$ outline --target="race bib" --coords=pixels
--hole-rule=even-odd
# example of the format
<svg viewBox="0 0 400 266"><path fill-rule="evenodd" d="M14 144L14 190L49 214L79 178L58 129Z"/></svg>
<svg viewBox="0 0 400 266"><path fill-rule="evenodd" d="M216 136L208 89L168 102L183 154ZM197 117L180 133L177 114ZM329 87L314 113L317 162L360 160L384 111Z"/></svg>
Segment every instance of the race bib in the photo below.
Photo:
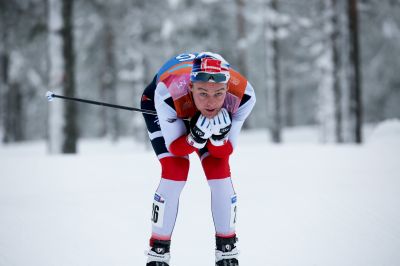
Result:
<svg viewBox="0 0 400 266"><path fill-rule="evenodd" d="M234 194L231 198L231 209L230 226L232 228L234 228L236 224L237 216L237 196L235 195Z"/></svg>
<svg viewBox="0 0 400 266"><path fill-rule="evenodd" d="M155 193L154 198L152 210L152 217L151 219L154 226L158 227L162 227L163 225L164 213L166 201L165 200L162 196L157 193Z"/></svg>

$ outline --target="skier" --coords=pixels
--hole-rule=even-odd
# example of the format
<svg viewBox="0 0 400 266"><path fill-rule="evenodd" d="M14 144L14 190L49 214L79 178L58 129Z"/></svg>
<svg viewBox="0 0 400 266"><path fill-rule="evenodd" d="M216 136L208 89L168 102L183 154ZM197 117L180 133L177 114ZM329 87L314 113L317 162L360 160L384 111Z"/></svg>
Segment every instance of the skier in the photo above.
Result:
<svg viewBox="0 0 400 266"><path fill-rule="evenodd" d="M143 109L156 110L157 115L143 114L153 148L161 164L162 171L159 185L154 196L152 219L152 234L150 240L150 250L146 253L148 257L147 266L169 266L171 237L176 220L179 198L188 176L189 166L189 154L193 152L197 153L199 157L211 190L212 200L212 213L214 221L216 237L216 266L238 266L238 250L236 246L237 239L235 230L237 198L232 183L229 162L229 157L232 153L236 144L238 135L245 120L250 113L256 101L253 88L245 78L230 67L226 60L218 54L207 52L189 54L181 54L171 59L164 64L152 81L145 89L141 99L141 105Z"/></svg>

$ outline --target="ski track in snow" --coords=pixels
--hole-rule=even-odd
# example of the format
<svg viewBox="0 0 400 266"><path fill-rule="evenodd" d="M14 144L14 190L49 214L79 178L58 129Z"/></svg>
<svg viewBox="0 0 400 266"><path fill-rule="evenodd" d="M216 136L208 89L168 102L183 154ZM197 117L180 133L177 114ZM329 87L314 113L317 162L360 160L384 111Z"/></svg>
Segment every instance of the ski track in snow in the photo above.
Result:
<svg viewBox="0 0 400 266"><path fill-rule="evenodd" d="M254 134L244 134L231 160L231 168L239 205L237 231L239 239L240 265L305 266L400 266L400 180L399 141L358 146L354 145L321 145L314 143L292 143L280 145L267 144L267 138L258 132ZM0 147L0 266L95 265L145 265L144 251L147 247L151 227L150 220L152 197L159 181L160 168L152 151L146 151L142 145L127 141L112 145L103 141L84 141L80 146L81 154L48 156L43 142ZM188 181L181 195L179 212L173 237L171 260L171 266L185 266L189 261L192 266L214 265L214 230L210 208L210 192L197 156L191 156L191 167Z"/></svg>

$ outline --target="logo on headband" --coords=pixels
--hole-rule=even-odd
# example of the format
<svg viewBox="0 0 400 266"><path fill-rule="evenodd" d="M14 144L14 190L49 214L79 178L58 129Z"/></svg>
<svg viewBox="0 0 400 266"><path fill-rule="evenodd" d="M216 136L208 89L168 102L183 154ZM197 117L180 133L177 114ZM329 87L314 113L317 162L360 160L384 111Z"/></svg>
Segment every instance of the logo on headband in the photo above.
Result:
<svg viewBox="0 0 400 266"><path fill-rule="evenodd" d="M229 64L217 59L209 57L204 57L202 58L198 58L194 59L192 68L192 72L202 72L213 73L228 72L229 70Z"/></svg>
<svg viewBox="0 0 400 266"><path fill-rule="evenodd" d="M221 67L221 63L223 63L219 60L210 58L204 58L201 62L200 71L202 72L215 73L219 73L223 71Z"/></svg>
<svg viewBox="0 0 400 266"><path fill-rule="evenodd" d="M226 83L229 79L230 75L229 74L229 64L217 59L210 57L204 57L202 58L198 58L194 59L192 68L191 77L191 81L195 82L196 81L214 82L221 83Z"/></svg>

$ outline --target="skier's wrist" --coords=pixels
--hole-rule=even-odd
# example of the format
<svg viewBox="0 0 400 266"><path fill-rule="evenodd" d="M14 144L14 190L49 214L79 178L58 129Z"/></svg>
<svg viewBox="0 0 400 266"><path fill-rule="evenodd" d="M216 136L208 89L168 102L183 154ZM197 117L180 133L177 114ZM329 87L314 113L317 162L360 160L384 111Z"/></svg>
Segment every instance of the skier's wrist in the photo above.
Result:
<svg viewBox="0 0 400 266"><path fill-rule="evenodd" d="M221 135L213 135L210 137L210 141L213 146L221 146L225 145L228 141L228 136L227 134L223 136Z"/></svg>
<svg viewBox="0 0 400 266"><path fill-rule="evenodd" d="M173 154L177 156L185 156L191 153L196 150L196 148L190 145L187 141L187 137L185 134L174 141L169 145L168 150Z"/></svg>
<svg viewBox="0 0 400 266"><path fill-rule="evenodd" d="M189 133L186 138L187 143L191 146L198 149L204 148L207 142L207 139L205 139L199 138L190 133Z"/></svg>

